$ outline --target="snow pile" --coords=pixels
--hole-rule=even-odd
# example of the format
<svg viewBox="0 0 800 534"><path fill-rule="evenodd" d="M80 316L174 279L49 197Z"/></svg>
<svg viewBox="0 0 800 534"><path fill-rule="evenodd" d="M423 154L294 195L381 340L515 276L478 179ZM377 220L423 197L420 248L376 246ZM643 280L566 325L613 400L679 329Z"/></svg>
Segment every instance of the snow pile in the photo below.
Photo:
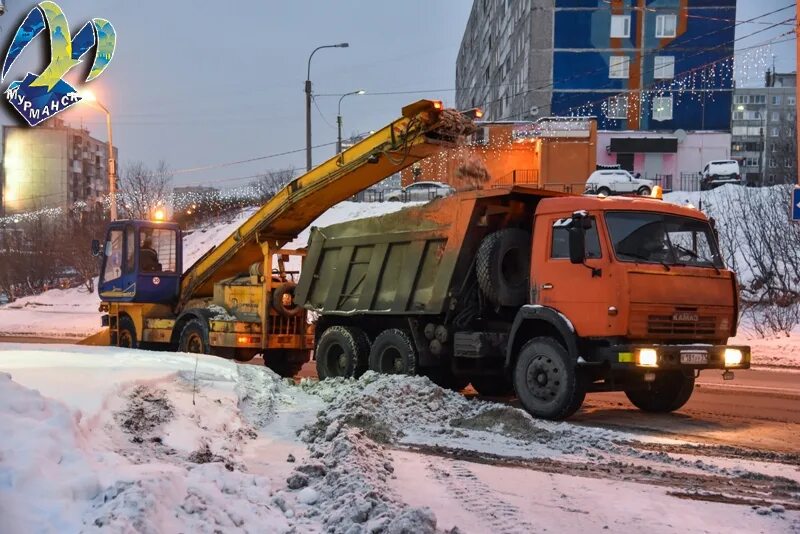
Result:
<svg viewBox="0 0 800 534"><path fill-rule="evenodd" d="M157 532L215 532L237 529L284 533L291 528L282 509L268 502L276 483L267 474L249 472L245 449L264 439L258 429L270 424L288 393L281 379L265 367L241 366L216 358L91 348L48 349L2 352L0 369L12 371L14 377L0 373L0 479L0 515L13 532L34 531L76 532L85 530ZM56 399L52 400L29 388L34 384ZM73 375L73 369L81 380L71 388L67 383Z"/></svg>
<svg viewBox="0 0 800 534"><path fill-rule="evenodd" d="M80 530L82 509L75 502L87 503L103 492L96 463L89 449L88 438L71 412L62 404L13 382L8 374L0 373L0 451L0 516L6 532L76 532Z"/></svg>

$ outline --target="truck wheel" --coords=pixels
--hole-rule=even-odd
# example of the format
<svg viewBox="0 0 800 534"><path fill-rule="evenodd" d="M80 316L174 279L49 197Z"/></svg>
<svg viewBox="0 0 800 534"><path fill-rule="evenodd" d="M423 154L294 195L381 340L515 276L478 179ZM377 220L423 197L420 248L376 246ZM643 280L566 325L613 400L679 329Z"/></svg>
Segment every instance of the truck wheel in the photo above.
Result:
<svg viewBox="0 0 800 534"><path fill-rule="evenodd" d="M601 187L597 189L597 195L611 196L611 190L607 187Z"/></svg>
<svg viewBox="0 0 800 534"><path fill-rule="evenodd" d="M304 308L296 304L294 300L294 295L296 284L289 282L282 284L273 290L272 299L272 305L280 314L286 317L295 317L299 315L303 312Z"/></svg>
<svg viewBox="0 0 800 534"><path fill-rule="evenodd" d="M686 404L692 394L695 380L693 374L684 374L681 370L657 373L656 380L651 385L649 389L627 390L625 392L631 403L643 411L657 413L666 413L674 411Z"/></svg>
<svg viewBox="0 0 800 534"><path fill-rule="evenodd" d="M516 394L525 409L534 416L546 419L559 420L567 418L580 408L586 393L586 386L573 361L564 347L552 338L540 337L529 341L522 347L514 368L513 383Z"/></svg>
<svg viewBox="0 0 800 534"><path fill-rule="evenodd" d="M526 303L527 298L530 262L531 235L522 229L508 228L490 234L483 239L477 252L476 271L478 282L482 292L493 303L500 306L520 306Z"/></svg>
<svg viewBox="0 0 800 534"><path fill-rule="evenodd" d="M646 186L641 186L643 187L639 188L637 192L639 196L648 196L652 193L650 188Z"/></svg>
<svg viewBox="0 0 800 534"><path fill-rule="evenodd" d="M118 318L118 336L116 345L120 347L131 348L138 348L138 344L135 325L132 319L128 315L124 315Z"/></svg>
<svg viewBox="0 0 800 534"><path fill-rule="evenodd" d="M366 371L367 367L369 351L369 341L365 333L360 328L337 326L332 326L324 331L320 337L315 350L317 373L320 380L336 377L358 377Z"/></svg>
<svg viewBox="0 0 800 534"><path fill-rule="evenodd" d="M210 348L208 327L205 321L195 318L186 323L181 333L179 344L179 351L189 353L211 354Z"/></svg>
<svg viewBox="0 0 800 534"><path fill-rule="evenodd" d="M414 345L409 334L399 329L390 329L384 331L377 336L372 345L369 355L369 368L374 371L385 374L399 374L412 375L416 374L417 357Z"/></svg>
<svg viewBox="0 0 800 534"><path fill-rule="evenodd" d="M476 376L471 379L471 385L481 396L502 397L514 394L514 386L504 376L492 375L486 376Z"/></svg>

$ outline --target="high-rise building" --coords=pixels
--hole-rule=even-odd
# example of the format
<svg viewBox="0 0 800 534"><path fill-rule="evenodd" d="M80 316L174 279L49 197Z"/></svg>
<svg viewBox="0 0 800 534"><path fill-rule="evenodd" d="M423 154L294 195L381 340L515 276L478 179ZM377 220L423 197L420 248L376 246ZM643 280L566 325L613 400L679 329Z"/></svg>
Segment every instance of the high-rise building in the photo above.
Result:
<svg viewBox="0 0 800 534"><path fill-rule="evenodd" d="M459 108L483 107L487 120L529 120L545 116L596 116L601 130L730 130L733 81L732 71L737 0L475 0L462 41L456 64L456 101Z"/></svg>
<svg viewBox="0 0 800 534"><path fill-rule="evenodd" d="M732 124L732 134L731 157L739 161L741 170L748 183L770 185L778 183L795 183L797 179L796 159L797 155L796 139L796 114L797 110L796 93L796 73L774 73L767 71L764 86L755 88L737 88L734 93Z"/></svg>
<svg viewBox="0 0 800 534"><path fill-rule="evenodd" d="M58 118L54 118L35 128L24 126L3 126L3 137L2 174L0 178L0 215L4 215L51 207L70 209L75 207L88 211L102 211L104 198L109 192L108 169L108 144L91 137L87 129L71 127ZM114 147L114 160L118 161L116 147Z"/></svg>

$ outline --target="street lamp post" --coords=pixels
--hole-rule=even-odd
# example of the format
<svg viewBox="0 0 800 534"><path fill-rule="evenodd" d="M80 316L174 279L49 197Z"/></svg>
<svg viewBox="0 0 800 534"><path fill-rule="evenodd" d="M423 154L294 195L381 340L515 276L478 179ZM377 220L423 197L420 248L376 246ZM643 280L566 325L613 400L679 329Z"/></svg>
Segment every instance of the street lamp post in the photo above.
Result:
<svg viewBox="0 0 800 534"><path fill-rule="evenodd" d="M344 94L339 98L337 116L338 135L337 142L337 154L342 153L342 127L341 104L343 99L348 96L355 95L361 95L365 94L365 90L358 90Z"/></svg>
<svg viewBox="0 0 800 534"><path fill-rule="evenodd" d="M110 111L103 104L97 100L96 96L92 93L87 91L81 94L82 99L93 104L103 111L106 115L106 120L108 143L108 176L109 186L110 208L110 217L112 221L117 219L116 181L116 164L113 151L113 135Z"/></svg>
<svg viewBox="0 0 800 534"><path fill-rule="evenodd" d="M318 50L326 48L346 48L350 46L348 42L331 45L326 45L315 48L310 55L308 59L307 74L307 78L305 82L306 108L306 157L307 171L310 171L312 166L311 129L311 113L312 85L310 79L310 67L313 56Z"/></svg>

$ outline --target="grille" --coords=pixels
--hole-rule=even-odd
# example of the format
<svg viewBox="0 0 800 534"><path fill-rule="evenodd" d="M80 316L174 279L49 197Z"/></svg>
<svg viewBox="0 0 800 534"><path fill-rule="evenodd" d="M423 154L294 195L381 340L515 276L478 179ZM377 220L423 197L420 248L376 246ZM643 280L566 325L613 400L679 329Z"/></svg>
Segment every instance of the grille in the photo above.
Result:
<svg viewBox="0 0 800 534"><path fill-rule="evenodd" d="M697 321L686 322L682 321L674 321L672 315L648 315L648 334L673 335L714 335L716 332L716 321L714 316L700 316Z"/></svg>
<svg viewBox="0 0 800 534"><path fill-rule="evenodd" d="M268 326L268 334L277 335L294 335L303 333L302 329L304 325L305 319L304 313L296 317L287 317L280 315L270 315Z"/></svg>

